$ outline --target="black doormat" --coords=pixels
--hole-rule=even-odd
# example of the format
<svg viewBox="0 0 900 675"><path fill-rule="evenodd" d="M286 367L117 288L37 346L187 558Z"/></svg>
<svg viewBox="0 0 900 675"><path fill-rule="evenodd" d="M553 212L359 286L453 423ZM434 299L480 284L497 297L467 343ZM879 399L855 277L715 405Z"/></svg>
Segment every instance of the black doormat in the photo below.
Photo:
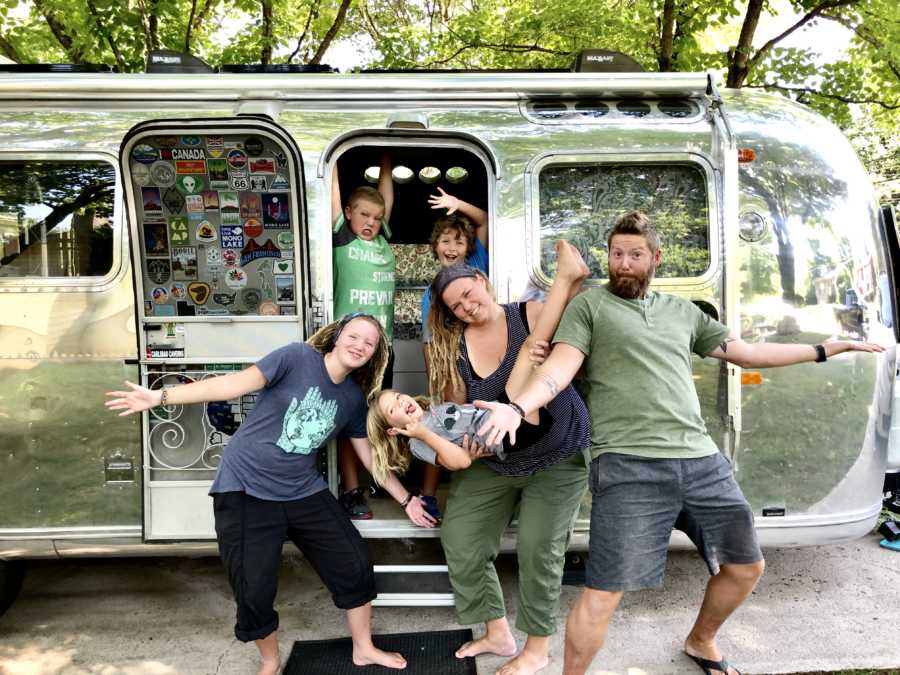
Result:
<svg viewBox="0 0 900 675"><path fill-rule="evenodd" d="M407 668L401 671L373 665L362 667L355 666L352 661L352 643L350 637L327 640L296 641L281 675L418 675L477 675L474 656L458 660L453 653L466 642L473 639L471 628L446 631L429 631L413 633L374 635L373 642L379 648L386 651L399 652L407 661Z"/></svg>

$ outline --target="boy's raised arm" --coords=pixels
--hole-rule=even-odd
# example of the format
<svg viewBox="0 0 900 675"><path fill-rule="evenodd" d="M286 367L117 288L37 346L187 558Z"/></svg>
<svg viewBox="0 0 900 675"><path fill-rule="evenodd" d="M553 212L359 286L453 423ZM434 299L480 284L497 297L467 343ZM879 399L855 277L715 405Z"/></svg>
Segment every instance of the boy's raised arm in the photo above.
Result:
<svg viewBox="0 0 900 675"><path fill-rule="evenodd" d="M486 211L450 194L438 187L439 195L430 195L429 200L432 209L446 208L448 216L457 211L470 219L475 226L475 235L484 247L488 248L488 215Z"/></svg>
<svg viewBox="0 0 900 675"><path fill-rule="evenodd" d="M339 180L337 168L337 162L334 163L332 172L331 189L331 198L332 226L336 223L342 212L342 205Z"/></svg>
<svg viewBox="0 0 900 675"><path fill-rule="evenodd" d="M389 223L394 199L394 190L392 174L392 164L390 155L387 151L382 154L379 177L378 190L385 202L385 207L383 220Z"/></svg>

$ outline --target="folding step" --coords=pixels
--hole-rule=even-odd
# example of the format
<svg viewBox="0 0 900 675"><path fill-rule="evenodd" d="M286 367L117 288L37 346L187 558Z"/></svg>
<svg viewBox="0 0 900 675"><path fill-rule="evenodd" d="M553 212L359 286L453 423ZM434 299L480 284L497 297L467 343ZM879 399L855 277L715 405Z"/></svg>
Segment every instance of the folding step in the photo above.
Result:
<svg viewBox="0 0 900 675"><path fill-rule="evenodd" d="M374 565L378 595L372 604L376 606L451 606L455 603L449 579L447 565L424 565L400 564L396 565Z"/></svg>

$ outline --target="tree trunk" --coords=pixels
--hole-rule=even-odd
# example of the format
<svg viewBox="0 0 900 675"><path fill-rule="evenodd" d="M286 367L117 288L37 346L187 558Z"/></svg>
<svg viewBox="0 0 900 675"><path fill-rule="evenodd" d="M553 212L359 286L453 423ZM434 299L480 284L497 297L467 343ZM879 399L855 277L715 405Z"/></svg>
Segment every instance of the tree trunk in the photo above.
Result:
<svg viewBox="0 0 900 675"><path fill-rule="evenodd" d="M350 4L351 0L342 0L341 4L334 20L315 53L309 63L316 64L320 63L325 53L344 22L347 10Z"/></svg>
<svg viewBox="0 0 900 675"><path fill-rule="evenodd" d="M669 72L673 70L673 60L672 58L674 43L675 4L675 0L665 0L662 19L660 45L658 57L659 68L660 72Z"/></svg>
<svg viewBox="0 0 900 675"><path fill-rule="evenodd" d="M262 12L262 25L261 64L266 65L271 63L273 48L273 30L272 21L273 15L272 4L272 0L261 0Z"/></svg>
<svg viewBox="0 0 900 675"><path fill-rule="evenodd" d="M740 88L744 82L749 72L748 64L751 54L753 40L763 6L763 0L750 0L739 38L738 45L729 50L728 55L729 62L726 86L730 88Z"/></svg>
<svg viewBox="0 0 900 675"><path fill-rule="evenodd" d="M63 24L59 22L41 0L33 0L33 5L44 17L47 22L48 26L56 39L62 47L73 64L80 64L85 63L85 55L83 50L79 47L75 45L72 38L66 30Z"/></svg>

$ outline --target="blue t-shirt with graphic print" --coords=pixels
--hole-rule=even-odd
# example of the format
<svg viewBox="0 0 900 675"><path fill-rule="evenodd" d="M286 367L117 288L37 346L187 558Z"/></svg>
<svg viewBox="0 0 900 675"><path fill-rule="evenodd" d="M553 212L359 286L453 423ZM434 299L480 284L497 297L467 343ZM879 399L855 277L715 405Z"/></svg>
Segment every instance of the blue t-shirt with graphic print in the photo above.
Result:
<svg viewBox="0 0 900 675"><path fill-rule="evenodd" d="M284 501L299 499L323 490L327 487L316 466L317 450L338 434L355 438L366 438L365 422L367 410L364 396L359 386L350 377L336 385L327 374L323 355L308 344L292 343L267 355L256 364L266 379L266 387L258 392L255 405L225 449L210 494L237 491L265 500Z"/></svg>

